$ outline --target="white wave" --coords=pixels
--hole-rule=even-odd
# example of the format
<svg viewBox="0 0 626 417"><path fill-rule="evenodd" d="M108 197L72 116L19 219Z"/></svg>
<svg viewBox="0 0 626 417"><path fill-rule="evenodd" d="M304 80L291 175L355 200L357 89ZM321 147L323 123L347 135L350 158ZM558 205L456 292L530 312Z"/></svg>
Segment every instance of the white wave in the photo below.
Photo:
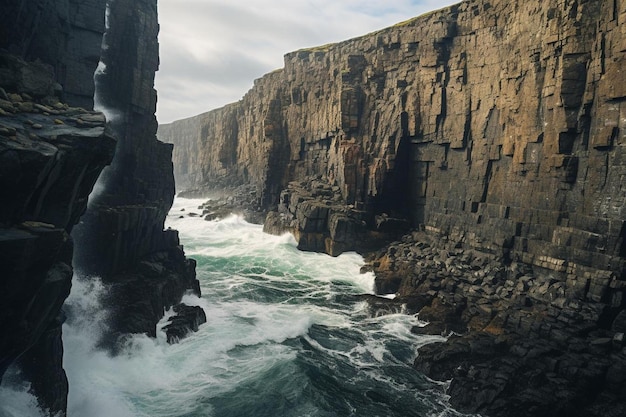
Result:
<svg viewBox="0 0 626 417"><path fill-rule="evenodd" d="M9 369L4 376L2 385L0 385L0 417L47 417L48 413L44 413L38 406L37 398L29 392L29 384L23 382L17 383L13 383L6 380L11 378L11 374L17 370Z"/></svg>
<svg viewBox="0 0 626 417"><path fill-rule="evenodd" d="M409 352L428 342L445 340L441 337L419 336L411 333L411 328L422 324L416 316L396 314L370 318L366 302L329 304L337 295L373 293L373 273L360 274L363 258L352 252L335 258L322 254L297 251L292 236L274 236L263 234L261 226L250 224L236 216L209 222L191 215L204 200L176 199L166 225L178 229L187 254L198 259L197 271L203 293L202 297L186 294L182 302L203 308L208 322L200 326L199 331L173 345L168 345L161 330L155 340L138 334L129 338L120 355L113 357L99 349L96 344L108 317L98 301L107 288L97 280L76 280L67 304L71 318L64 326L65 358L70 387L69 415L103 417L112 415L126 417L132 416L211 415L210 399L235 391L243 384L258 380L275 367L293 363L298 354L296 339L303 337L317 350L359 369L358 378L366 377L385 381L390 377L376 373L389 362L398 363L388 341L407 344ZM322 345L313 337L320 332L318 325L329 329L330 339ZM332 348L332 338L345 333L348 338ZM159 330L164 326L171 310L158 325Z"/></svg>

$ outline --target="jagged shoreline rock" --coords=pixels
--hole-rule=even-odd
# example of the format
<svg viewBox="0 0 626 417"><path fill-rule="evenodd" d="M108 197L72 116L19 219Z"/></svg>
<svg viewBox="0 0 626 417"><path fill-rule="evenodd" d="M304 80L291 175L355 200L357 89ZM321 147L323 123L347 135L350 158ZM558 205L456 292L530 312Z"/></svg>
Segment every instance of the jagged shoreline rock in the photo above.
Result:
<svg viewBox="0 0 626 417"><path fill-rule="evenodd" d="M294 234L300 250L322 252L335 256L349 250L355 250L362 253L377 248L399 236L411 226L405 219L390 218L386 213L372 217L368 212L352 205L346 206L343 201L339 192L339 187L331 185L320 176L309 180L293 182L281 193L278 210L269 212L264 223L264 232L278 235L288 232Z"/></svg>
<svg viewBox="0 0 626 417"><path fill-rule="evenodd" d="M624 398L626 359L624 337L624 310L594 302L589 295L568 289L561 278L552 271L523 263L509 262L502 258L462 247L460 242L422 232L414 232L371 257L369 267L376 272L376 286L379 293L398 293L395 302L404 303L423 320L430 322L429 326L413 329L417 333L454 334L444 343L422 347L415 362L416 369L437 380L452 380L449 392L452 404L460 410L490 415L525 416L559 416L622 415L626 409Z"/></svg>
<svg viewBox="0 0 626 417"><path fill-rule="evenodd" d="M181 303L173 306L172 309L176 314L169 319L167 324L163 328L163 330L166 334L167 342L171 344L177 343L190 333L195 332L199 330L199 326L207 321L206 314L202 308L198 306L189 306Z"/></svg>
<svg viewBox="0 0 626 417"><path fill-rule="evenodd" d="M104 38L101 60L106 70L97 76L100 104L114 115L109 124L119 139L114 160L101 179L99 194L92 196L89 208L72 235L81 244L76 247L74 259L78 270L85 275L99 276L110 289L110 294L105 299L105 308L112 310L109 331L103 337L102 345L116 350L117 341L129 333L144 333L155 337L157 324L167 309L178 303L187 291L200 296L200 288L195 273L195 261L186 259L176 230L164 230L165 220L174 198L175 190L171 158L173 146L158 141L156 137L157 123L155 115L157 95L153 84L159 62L157 0L117 0L108 4L109 22Z"/></svg>
<svg viewBox="0 0 626 417"><path fill-rule="evenodd" d="M210 196L208 200L198 207L202 214L192 213L188 213L188 216L199 215L208 221L223 219L233 214L242 216L246 221L256 224L263 224L267 215L267 211L260 206L258 197L254 188L246 185L242 185L237 187L230 187L207 190L198 190L183 192L177 194L181 197L191 196L196 197L206 197Z"/></svg>

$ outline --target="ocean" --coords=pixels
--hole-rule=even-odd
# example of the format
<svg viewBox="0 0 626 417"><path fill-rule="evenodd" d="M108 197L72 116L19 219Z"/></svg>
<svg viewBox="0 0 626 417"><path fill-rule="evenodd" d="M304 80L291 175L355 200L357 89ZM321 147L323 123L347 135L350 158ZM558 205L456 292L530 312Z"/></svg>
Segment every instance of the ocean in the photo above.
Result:
<svg viewBox="0 0 626 417"><path fill-rule="evenodd" d="M412 369L411 365L422 345L443 341L444 337L417 335L410 331L415 326L423 326L417 316L401 313L375 315L361 295L373 293L374 273L359 273L364 259L354 252L335 257L299 251L291 235L273 236L262 233L262 226L251 224L236 216L208 222L200 216L190 216L204 200L177 198L165 225L178 230L187 256L196 259L202 297L186 295L183 302L203 307L208 321L195 333L173 345L167 345L163 331L155 340L139 334L129 338L120 355L113 357L97 347L98 338L106 324L107 313L98 300L107 288L96 278L75 277L71 294L66 303L68 319L63 328L64 361L70 384L68 415L72 417L201 417L261 417L402 416L443 417L462 416L449 406L445 383L432 381ZM26 385L6 383L0 390L0 417L42 416ZM163 327L170 314L158 326Z"/></svg>

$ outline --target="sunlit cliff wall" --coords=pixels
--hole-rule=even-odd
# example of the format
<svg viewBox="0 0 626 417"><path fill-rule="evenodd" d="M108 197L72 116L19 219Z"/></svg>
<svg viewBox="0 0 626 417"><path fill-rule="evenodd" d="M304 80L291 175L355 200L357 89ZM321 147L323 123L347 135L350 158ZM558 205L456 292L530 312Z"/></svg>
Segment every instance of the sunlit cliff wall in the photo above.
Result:
<svg viewBox="0 0 626 417"><path fill-rule="evenodd" d="M194 189L222 181L255 183L265 205L274 205L288 182L319 174L340 189L344 202L371 212L398 211L428 230L459 237L472 246L556 270L583 275L587 269L607 271L594 277L588 296L605 297L612 274L623 275L626 250L625 136L624 27L626 1L602 2L576 0L519 2L474 0L447 8L363 37L336 44L288 53L283 68L259 79L241 101L199 116L159 127L160 139L175 143L174 162L178 182ZM584 287L583 280L570 284Z"/></svg>

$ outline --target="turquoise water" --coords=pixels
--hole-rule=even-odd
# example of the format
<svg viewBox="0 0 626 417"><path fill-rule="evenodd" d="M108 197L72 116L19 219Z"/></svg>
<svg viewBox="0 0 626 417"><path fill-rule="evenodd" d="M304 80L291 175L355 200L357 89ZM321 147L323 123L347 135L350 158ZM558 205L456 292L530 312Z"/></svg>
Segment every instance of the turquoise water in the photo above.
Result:
<svg viewBox="0 0 626 417"><path fill-rule="evenodd" d="M178 230L187 255L197 260L197 274L201 283L202 297L185 296L184 302L204 308L208 320L198 332L174 345L168 345L161 331L156 340L141 335L131 338L120 356L112 357L96 348L95 343L106 321L106 313L99 305L99 295L107 290L96 280L76 279L67 306L72 315L64 327L65 365L70 382L69 415L98 417L173 416L273 416L459 416L446 404L445 385L429 381L411 368L419 347L442 338L434 336L416 336L409 331L413 326L422 325L414 315L394 314L372 317L366 303L356 296L373 292L374 274L359 274L363 260L358 254L346 254L335 258L325 255L298 251L292 237L263 235L261 226L250 224L235 216L212 222L188 215L192 212L199 213L198 207L202 200L177 199L166 224Z"/></svg>

